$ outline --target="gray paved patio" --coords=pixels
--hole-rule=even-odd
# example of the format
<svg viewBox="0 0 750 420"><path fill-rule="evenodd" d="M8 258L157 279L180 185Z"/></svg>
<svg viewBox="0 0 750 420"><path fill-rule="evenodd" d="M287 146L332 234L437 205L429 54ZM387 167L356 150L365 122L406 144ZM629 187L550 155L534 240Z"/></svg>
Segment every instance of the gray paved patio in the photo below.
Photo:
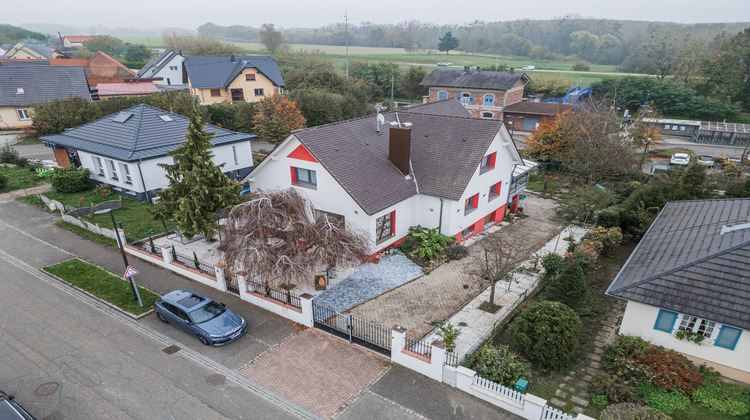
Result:
<svg viewBox="0 0 750 420"><path fill-rule="evenodd" d="M340 311L344 311L417 278L423 274L422 268L400 253L396 253L381 258L379 264L370 263L359 266L355 272L348 276L314 298L316 302L325 304Z"/></svg>

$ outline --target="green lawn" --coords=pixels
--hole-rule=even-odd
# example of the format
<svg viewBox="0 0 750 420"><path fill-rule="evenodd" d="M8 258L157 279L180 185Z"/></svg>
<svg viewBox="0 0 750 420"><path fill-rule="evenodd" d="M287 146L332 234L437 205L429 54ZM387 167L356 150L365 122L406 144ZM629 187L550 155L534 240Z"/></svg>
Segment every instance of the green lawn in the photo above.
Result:
<svg viewBox="0 0 750 420"><path fill-rule="evenodd" d="M127 197L123 197L123 207L114 211L114 216L117 223L122 226L127 236L139 238L145 238L164 232L164 226L160 220L154 220L148 210L157 208L153 203L140 201ZM47 197L59 201L65 205L77 208L84 206L89 206L98 204L111 199L118 199L118 194L107 198L102 195L95 194L90 190L78 193L60 193L52 191L43 194ZM105 227L110 228L112 224L110 214L84 216L79 219ZM171 223L167 221L167 226L171 228Z"/></svg>
<svg viewBox="0 0 750 420"><path fill-rule="evenodd" d="M117 241L115 240L80 227L74 224L59 220L56 225L74 233L81 238L106 246L114 250L119 251L120 249Z"/></svg>
<svg viewBox="0 0 750 420"><path fill-rule="evenodd" d="M139 306L137 301L134 297L129 282L117 276L90 264L77 259L71 259L58 264L46 267L43 270L60 278L67 282L88 292L100 299L105 301L127 312L138 315L142 314L150 310L155 301L161 297L157 294L138 285L138 290L144 307Z"/></svg>
<svg viewBox="0 0 750 420"><path fill-rule="evenodd" d="M4 188L0 189L0 193L20 189L33 187L44 181L39 177L32 167L28 167L24 168L20 167L11 168L3 165L4 166L0 166L0 173L8 178L8 183Z"/></svg>

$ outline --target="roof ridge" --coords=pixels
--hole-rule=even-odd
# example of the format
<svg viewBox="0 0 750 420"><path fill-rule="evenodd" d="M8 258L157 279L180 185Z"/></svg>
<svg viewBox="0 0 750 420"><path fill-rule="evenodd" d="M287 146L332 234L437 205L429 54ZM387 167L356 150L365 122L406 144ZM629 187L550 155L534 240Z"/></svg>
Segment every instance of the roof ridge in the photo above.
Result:
<svg viewBox="0 0 750 420"><path fill-rule="evenodd" d="M642 284L648 283L664 276L669 275L693 266L697 265L715 258L719 256L742 248L746 246L750 245L750 240L749 240L742 243L703 257L696 260L671 269L651 276L634 283L623 286L617 289L611 290L611 293L618 293L626 290L632 287L638 286Z"/></svg>
<svg viewBox="0 0 750 420"><path fill-rule="evenodd" d="M133 131L133 140L130 152L127 158L131 158L137 149L141 125L143 118L144 106L149 106L142 103L130 108L140 107L137 117L137 121L135 129Z"/></svg>

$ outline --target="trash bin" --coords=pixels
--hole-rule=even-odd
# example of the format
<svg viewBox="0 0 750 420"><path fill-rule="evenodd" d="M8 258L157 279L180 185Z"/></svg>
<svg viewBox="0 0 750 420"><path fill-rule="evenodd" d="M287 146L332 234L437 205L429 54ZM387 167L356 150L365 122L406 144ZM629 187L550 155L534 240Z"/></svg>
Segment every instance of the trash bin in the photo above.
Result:
<svg viewBox="0 0 750 420"><path fill-rule="evenodd" d="M528 385L528 381L523 379L518 379L514 386L514 390L521 392L525 392Z"/></svg>

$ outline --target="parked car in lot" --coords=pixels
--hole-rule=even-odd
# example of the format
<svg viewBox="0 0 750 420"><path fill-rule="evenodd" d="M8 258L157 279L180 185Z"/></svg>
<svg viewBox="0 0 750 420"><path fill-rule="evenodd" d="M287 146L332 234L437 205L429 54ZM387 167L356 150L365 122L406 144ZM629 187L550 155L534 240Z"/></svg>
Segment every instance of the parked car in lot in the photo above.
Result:
<svg viewBox="0 0 750 420"><path fill-rule="evenodd" d="M452 66L452 63L450 62L441 62L437 63L437 66L441 66L448 67Z"/></svg>
<svg viewBox="0 0 750 420"><path fill-rule="evenodd" d="M715 162L714 161L713 157L705 155L702 155L696 158L696 162L701 165L704 165L711 168L714 167Z"/></svg>
<svg viewBox="0 0 750 420"><path fill-rule="evenodd" d="M155 311L159 320L169 324L182 331L196 337L205 345L221 346L235 340L247 331L247 322L240 316L227 309L223 303L218 303L204 296L186 289L182 289L170 292L155 303Z"/></svg>
<svg viewBox="0 0 750 420"><path fill-rule="evenodd" d="M671 156L670 161L670 165L688 165L690 161L690 158L689 154L685 153L676 153Z"/></svg>
<svg viewBox="0 0 750 420"><path fill-rule="evenodd" d="M14 397L5 393L0 390L0 419L5 420L34 420L34 417L18 404L14 401Z"/></svg>

